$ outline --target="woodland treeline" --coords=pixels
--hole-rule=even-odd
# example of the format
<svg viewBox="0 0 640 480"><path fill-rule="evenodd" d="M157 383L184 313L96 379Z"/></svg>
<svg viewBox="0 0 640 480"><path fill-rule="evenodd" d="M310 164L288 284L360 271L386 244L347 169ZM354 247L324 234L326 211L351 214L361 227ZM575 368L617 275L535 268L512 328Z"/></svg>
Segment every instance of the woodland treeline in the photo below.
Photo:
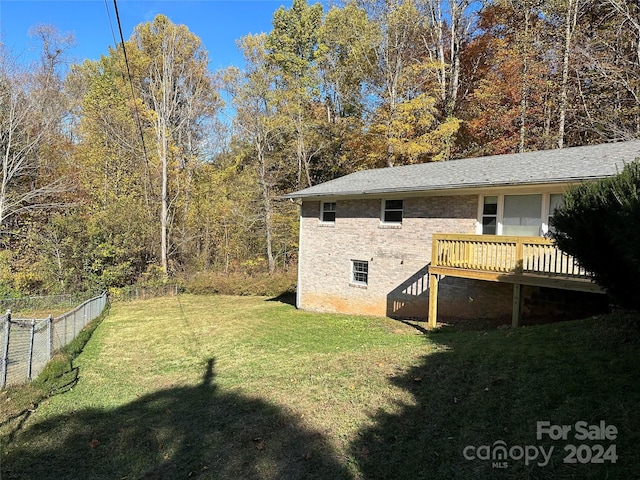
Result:
<svg viewBox="0 0 640 480"><path fill-rule="evenodd" d="M331 7L294 0L292 6L274 11L270 33L248 35L237 42L246 66L211 72L206 47L185 25L176 25L163 15L136 27L129 39L98 60L70 65L66 62L74 39L45 24L32 29L41 46L40 62L24 65L4 47L0 54L0 153L3 157L0 190L0 296L111 287L205 271L254 273L284 270L296 264L298 206L279 195L362 169L483 155L583 145L637 137L640 127L640 9L636 0L364 0Z"/></svg>

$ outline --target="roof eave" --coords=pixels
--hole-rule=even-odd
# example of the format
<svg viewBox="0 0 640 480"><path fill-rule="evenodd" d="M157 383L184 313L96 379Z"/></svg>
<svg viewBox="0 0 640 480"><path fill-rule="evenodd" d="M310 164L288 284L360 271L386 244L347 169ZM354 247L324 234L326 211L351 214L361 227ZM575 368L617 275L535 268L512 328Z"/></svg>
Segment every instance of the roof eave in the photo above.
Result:
<svg viewBox="0 0 640 480"><path fill-rule="evenodd" d="M613 175L602 175L604 176L582 177L575 177L551 179L539 179L522 182L509 181L497 182L481 182L441 185L409 187L389 188L324 192L316 192L302 193L305 191L296 192L282 196L283 199L304 199L334 197L370 196L377 195L406 193L427 192L431 193L438 192L444 192L468 189L477 189L493 187L520 187L545 185L568 184L578 183L607 177Z"/></svg>

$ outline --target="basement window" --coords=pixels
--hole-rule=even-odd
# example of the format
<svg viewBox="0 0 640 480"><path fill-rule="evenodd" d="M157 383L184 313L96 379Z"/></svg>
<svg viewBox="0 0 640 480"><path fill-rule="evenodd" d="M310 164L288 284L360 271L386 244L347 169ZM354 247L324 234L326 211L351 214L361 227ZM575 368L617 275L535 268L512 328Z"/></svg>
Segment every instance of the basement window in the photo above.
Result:
<svg viewBox="0 0 640 480"><path fill-rule="evenodd" d="M368 262L359 260L352 260L351 277L351 283L359 285L368 285Z"/></svg>

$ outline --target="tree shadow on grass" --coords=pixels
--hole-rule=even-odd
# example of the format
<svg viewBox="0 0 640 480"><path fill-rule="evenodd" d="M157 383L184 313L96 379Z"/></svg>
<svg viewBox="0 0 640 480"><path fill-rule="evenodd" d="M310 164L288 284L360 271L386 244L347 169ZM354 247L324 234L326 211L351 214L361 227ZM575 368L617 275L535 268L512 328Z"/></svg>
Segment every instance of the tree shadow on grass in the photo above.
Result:
<svg viewBox="0 0 640 480"><path fill-rule="evenodd" d="M423 357L417 366L390 380L392 384L410 392L415 401L392 411L376 411L371 418L371 426L363 429L350 449L364 479L402 480L431 479L616 479L638 478L640 457L637 445L640 440L640 415L636 409L640 399L640 378L636 366L640 358L640 334L634 321L621 319L615 322L576 322L500 332L433 332L426 335L439 346L437 351ZM602 464L564 464L566 444L609 445L616 444L617 462L606 461ZM507 458L505 463L481 459L476 447L488 445L490 454L501 440L509 450L515 446L553 448L549 463L545 465L541 454L526 465L525 459ZM613 441L580 441L574 438L576 421L598 424L602 420L617 427L620 435ZM572 425L567 441L537 440L537 422L544 419L555 425ZM467 446L475 447L463 455Z"/></svg>
<svg viewBox="0 0 640 480"><path fill-rule="evenodd" d="M14 444L3 448L6 452L2 459L1 479L176 479L180 478L251 479L333 479L350 478L338 461L326 438L304 427L298 419L284 412L278 407L259 400L246 398L238 394L221 392L214 383L214 360L210 359L201 384L194 387L177 387L156 392L114 410L88 409L58 416L33 424L15 436Z"/></svg>

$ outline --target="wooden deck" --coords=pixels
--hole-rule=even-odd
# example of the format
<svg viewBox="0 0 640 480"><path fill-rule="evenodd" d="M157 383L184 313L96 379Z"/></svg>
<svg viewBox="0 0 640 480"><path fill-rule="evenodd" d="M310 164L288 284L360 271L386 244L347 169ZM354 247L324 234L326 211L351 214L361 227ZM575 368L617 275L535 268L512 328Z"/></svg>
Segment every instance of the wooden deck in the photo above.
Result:
<svg viewBox="0 0 640 480"><path fill-rule="evenodd" d="M529 237L481 235L433 234L432 259L429 269L430 285L429 314L429 325L435 328L437 317L437 302L438 280L441 275L508 283L514 284L512 326L518 326L520 317L520 291L522 285L529 285L563 289L602 293L602 289L591 280L591 276L579 266L575 258L558 249L550 239L539 237Z"/></svg>

